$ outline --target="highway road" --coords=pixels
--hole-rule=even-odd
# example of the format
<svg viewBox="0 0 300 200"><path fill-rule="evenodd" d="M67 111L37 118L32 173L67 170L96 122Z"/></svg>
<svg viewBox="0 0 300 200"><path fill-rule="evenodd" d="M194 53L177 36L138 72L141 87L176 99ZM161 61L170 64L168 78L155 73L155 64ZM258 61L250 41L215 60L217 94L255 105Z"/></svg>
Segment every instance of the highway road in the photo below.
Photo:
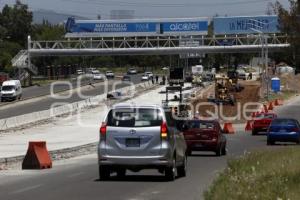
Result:
<svg viewBox="0 0 300 200"><path fill-rule="evenodd" d="M183 178L179 178L173 182L165 182L163 176L154 170L142 171L138 173L133 173L129 172L127 177L123 179L118 179L115 177L108 181L103 182L98 180L97 158L95 154L90 155L63 161L59 161L55 163L53 169L40 171L27 170L23 171L18 170L14 171L4 171L0 172L0 189L1 199L8 200L22 199L27 200L43 198L43 200L62 199L68 199L77 200L81 199L126 200L158 200L162 199L167 200L182 199L186 200L203 199L202 194L208 187L216 176L218 172L225 168L228 159L235 158L253 150L268 148L281 148L281 145L270 146L266 146L266 136L262 135L256 136L241 131L233 135L227 135L228 143L228 155L223 157L217 157L212 153L197 153L188 158L188 170L187 177ZM294 105L299 106L300 99L292 105L282 108L278 112L279 116L292 117L299 119L299 114Z"/></svg>
<svg viewBox="0 0 300 200"><path fill-rule="evenodd" d="M179 178L173 182L165 182L164 177L155 170L142 171L138 173L128 173L128 176L121 180L114 177L110 181L102 182L98 180L97 159L95 154L63 162L58 165L54 165L54 168L50 170L38 171L9 172L5 175L0 175L0 189L1 199L10 200L20 199L27 200L43 198L43 200L62 199L70 199L74 200L79 199L90 200L94 199L113 200L157 200L161 199L168 200L182 199L187 200L201 199L202 193L212 181L216 174L225 167L228 158L241 155L248 151L266 146L266 141L265 137L253 137L246 133L238 133L240 134L228 136L228 145L229 155L225 157L217 157L212 153L198 153L188 158L188 170L187 177L183 178Z"/></svg>
<svg viewBox="0 0 300 200"><path fill-rule="evenodd" d="M53 103L63 102L72 103L74 102L83 100L76 92L70 97L72 98L64 99L55 99L51 97L47 98L42 98L41 100L35 101L31 101L28 103L23 103L19 102L10 104L8 106L4 106L0 107L0 119L5 118L16 116L28 113L45 110L49 109ZM104 88L103 84L99 86L95 87L91 86L84 86L88 88L82 88L81 90L83 95L88 96L94 96L98 95L103 94ZM38 91L34 92L34 88L31 88L32 91L25 93L24 91L24 95L31 96L35 96L38 94L43 94L47 95L50 94L50 86L48 86L36 90ZM141 75L139 74L137 75L131 75L131 79L134 84L140 83L140 79ZM67 89L68 88L64 85L58 85L55 90L55 92L56 92ZM114 81L110 80L108 88L111 90ZM122 84L118 85L117 88L125 87L129 85L125 83Z"/></svg>

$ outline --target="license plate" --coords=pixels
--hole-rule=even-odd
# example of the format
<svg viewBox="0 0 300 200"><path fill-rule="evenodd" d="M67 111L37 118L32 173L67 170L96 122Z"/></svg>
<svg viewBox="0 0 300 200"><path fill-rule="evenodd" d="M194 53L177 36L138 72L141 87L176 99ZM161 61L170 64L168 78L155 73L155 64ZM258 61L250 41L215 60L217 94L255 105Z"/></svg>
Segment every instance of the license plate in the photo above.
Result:
<svg viewBox="0 0 300 200"><path fill-rule="evenodd" d="M140 147L140 139L138 138L126 138L126 147Z"/></svg>

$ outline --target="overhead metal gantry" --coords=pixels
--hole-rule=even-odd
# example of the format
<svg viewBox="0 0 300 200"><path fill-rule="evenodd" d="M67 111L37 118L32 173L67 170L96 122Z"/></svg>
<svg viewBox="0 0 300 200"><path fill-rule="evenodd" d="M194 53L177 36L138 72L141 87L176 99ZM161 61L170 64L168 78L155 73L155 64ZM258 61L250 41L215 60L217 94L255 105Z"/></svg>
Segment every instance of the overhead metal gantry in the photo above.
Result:
<svg viewBox="0 0 300 200"><path fill-rule="evenodd" d="M241 36L237 35L235 36L212 37L202 36L178 37L133 37L115 38L83 39L70 39L58 41L32 41L29 36L28 43L28 49L27 53L32 57L41 56L90 56L113 55L166 55L177 54L200 53L204 54L209 53L239 53L260 52L264 43L260 35L245 35ZM267 45L270 52L281 51L290 46L285 35L279 35L273 34L267 36Z"/></svg>
<svg viewBox="0 0 300 200"><path fill-rule="evenodd" d="M287 35L280 35L272 34L263 36L258 34L259 35L253 35L217 36L210 37L206 36L193 36L185 37L181 36L157 37L134 37L112 38L69 39L54 41L32 41L29 35L28 40L28 48L19 52L12 60L12 65L17 68L23 71L20 75L20 79L28 77L31 74L37 74L37 69L31 62L31 57L52 56L95 56L118 55L180 55L197 54L230 53L251 53L259 52L267 46L269 52L282 51L290 46L287 40Z"/></svg>

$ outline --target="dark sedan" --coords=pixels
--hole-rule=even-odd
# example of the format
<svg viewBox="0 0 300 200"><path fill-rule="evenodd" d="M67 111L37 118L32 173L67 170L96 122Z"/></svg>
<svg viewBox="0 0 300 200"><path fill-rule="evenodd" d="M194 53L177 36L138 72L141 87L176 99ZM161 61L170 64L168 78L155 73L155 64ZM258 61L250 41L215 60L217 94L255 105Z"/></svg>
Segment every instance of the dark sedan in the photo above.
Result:
<svg viewBox="0 0 300 200"><path fill-rule="evenodd" d="M294 142L298 144L300 143L300 127L299 123L296 119L278 118L273 120L268 130L267 137L267 143L268 145L272 145L276 143L274 142Z"/></svg>
<svg viewBox="0 0 300 200"><path fill-rule="evenodd" d="M130 82L131 81L131 77L127 75L125 75L122 77L122 81L125 81Z"/></svg>

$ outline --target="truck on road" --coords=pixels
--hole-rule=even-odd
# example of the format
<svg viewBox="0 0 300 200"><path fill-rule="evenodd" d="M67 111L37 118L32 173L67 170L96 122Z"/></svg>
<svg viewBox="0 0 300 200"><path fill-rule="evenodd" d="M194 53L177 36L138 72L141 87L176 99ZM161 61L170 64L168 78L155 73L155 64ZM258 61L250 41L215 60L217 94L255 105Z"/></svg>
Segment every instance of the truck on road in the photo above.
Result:
<svg viewBox="0 0 300 200"><path fill-rule="evenodd" d="M184 69L183 67L176 67L174 68L170 68L169 79L169 84L170 86L177 85L183 86L184 84L185 77L183 76L185 76Z"/></svg>

